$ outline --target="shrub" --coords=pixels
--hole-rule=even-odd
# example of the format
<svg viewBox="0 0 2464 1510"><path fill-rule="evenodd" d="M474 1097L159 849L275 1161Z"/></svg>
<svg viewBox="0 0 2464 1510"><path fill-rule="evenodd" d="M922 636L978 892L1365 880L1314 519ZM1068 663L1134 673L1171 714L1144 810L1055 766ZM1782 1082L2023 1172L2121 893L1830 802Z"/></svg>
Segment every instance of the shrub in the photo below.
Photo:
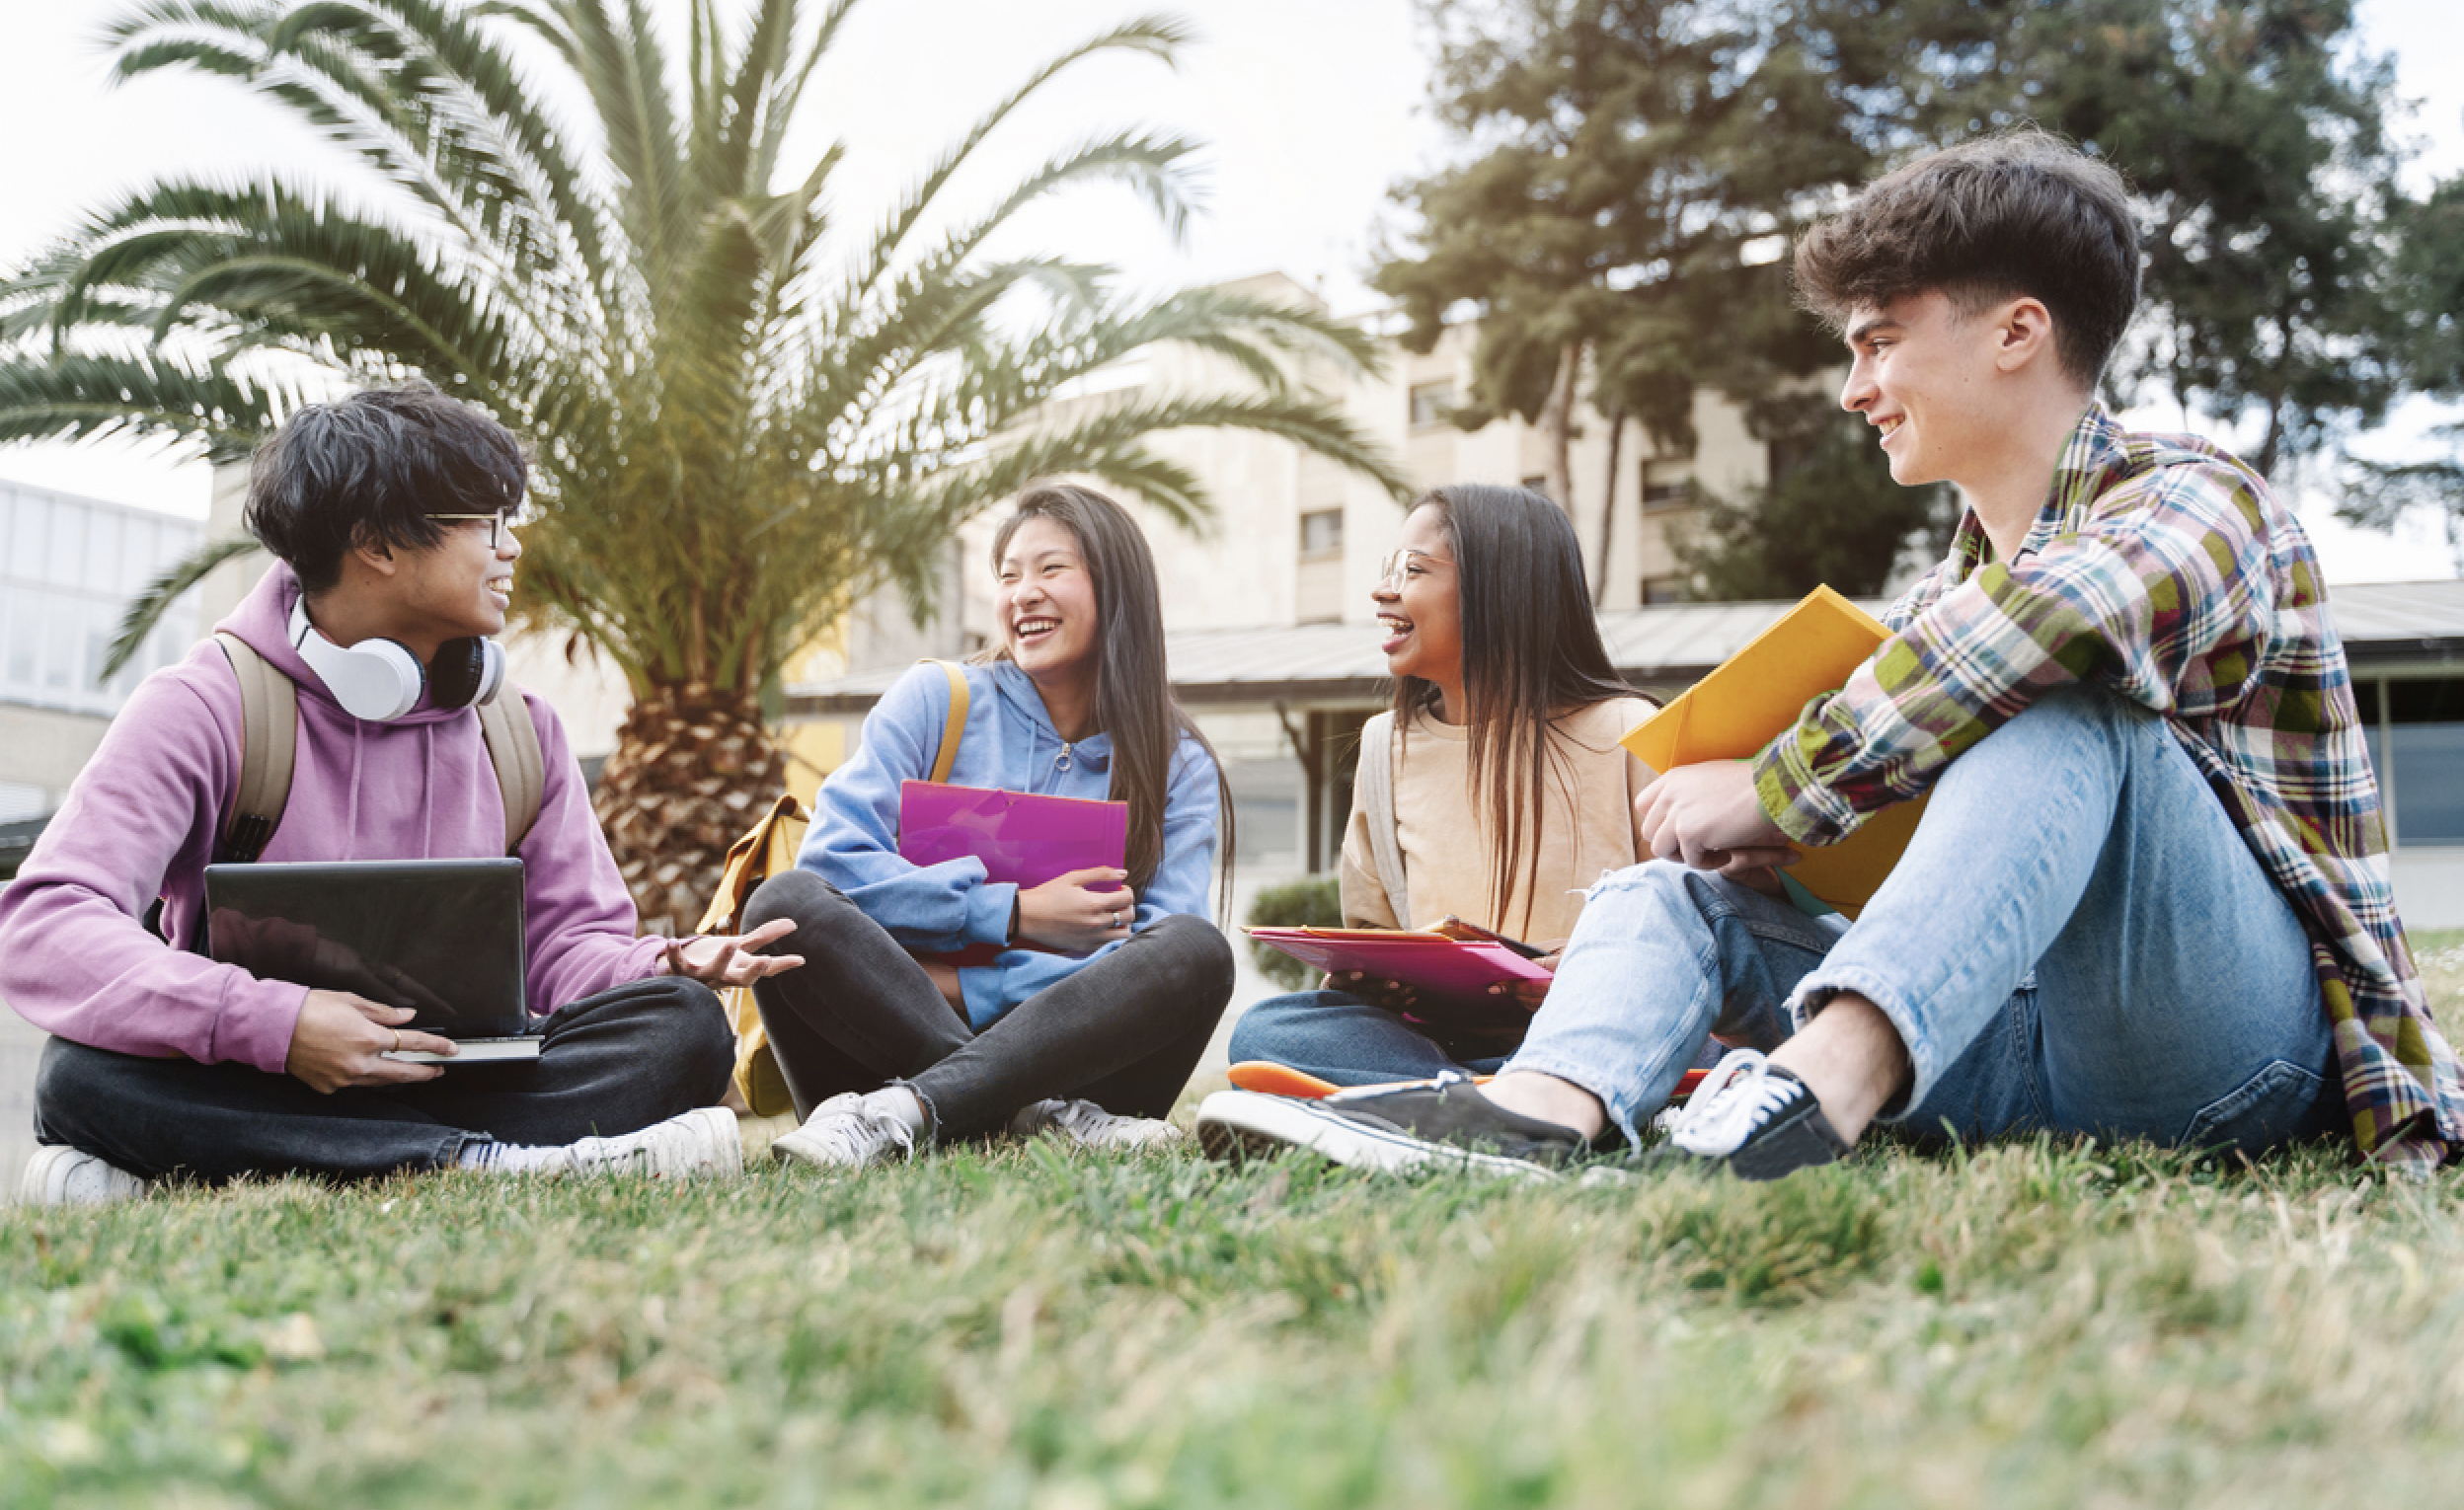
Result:
<svg viewBox="0 0 2464 1510"><path fill-rule="evenodd" d="M1310 876L1259 891L1246 917L1247 926L1341 927L1339 880L1332 874ZM1287 992L1308 989L1316 985L1316 972L1298 959L1254 941L1249 945L1253 958L1262 972Z"/></svg>

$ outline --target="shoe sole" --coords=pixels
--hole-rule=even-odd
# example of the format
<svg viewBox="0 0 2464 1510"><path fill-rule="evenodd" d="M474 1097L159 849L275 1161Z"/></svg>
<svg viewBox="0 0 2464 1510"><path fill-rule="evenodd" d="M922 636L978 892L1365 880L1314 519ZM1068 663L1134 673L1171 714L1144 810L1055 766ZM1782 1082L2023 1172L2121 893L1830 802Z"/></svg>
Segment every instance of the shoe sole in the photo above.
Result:
<svg viewBox="0 0 2464 1510"><path fill-rule="evenodd" d="M1340 1166L1395 1173L1433 1169L1489 1176L1554 1181L1562 1177L1558 1172L1533 1164L1476 1150L1433 1143L1364 1125L1311 1101L1234 1091L1213 1093L1199 1106L1196 1123L1201 1149L1212 1159L1236 1163L1298 1149Z"/></svg>

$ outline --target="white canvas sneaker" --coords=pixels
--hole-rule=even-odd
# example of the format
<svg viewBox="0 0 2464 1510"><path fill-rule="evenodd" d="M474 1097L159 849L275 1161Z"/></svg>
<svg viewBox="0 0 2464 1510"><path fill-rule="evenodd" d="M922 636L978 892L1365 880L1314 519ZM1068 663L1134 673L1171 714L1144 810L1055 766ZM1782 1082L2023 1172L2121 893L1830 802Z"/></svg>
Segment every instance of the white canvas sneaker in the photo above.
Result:
<svg viewBox="0 0 2464 1510"><path fill-rule="evenodd" d="M64 1144L39 1146L29 1162L22 1176L19 1195L23 1204L41 1206L98 1206L144 1198L150 1188L147 1182L100 1158Z"/></svg>
<svg viewBox="0 0 2464 1510"><path fill-rule="evenodd" d="M1048 1132L1082 1149L1110 1152L1131 1152L1173 1147L1186 1142L1189 1134L1168 1122L1151 1118L1115 1115L1090 1100L1051 1098L1028 1104L1013 1117L1008 1130L1022 1139Z"/></svg>
<svg viewBox="0 0 2464 1510"><path fill-rule="evenodd" d="M805 1163L826 1169L857 1170L894 1159L912 1159L916 1134L896 1116L868 1104L865 1095L853 1092L840 1094L821 1103L798 1129L777 1139L770 1146L775 1159Z"/></svg>
<svg viewBox="0 0 2464 1510"><path fill-rule="evenodd" d="M622 1136L582 1138L568 1148L571 1173L583 1176L639 1174L672 1178L736 1176L742 1170L742 1147L735 1114L723 1107L704 1107Z"/></svg>

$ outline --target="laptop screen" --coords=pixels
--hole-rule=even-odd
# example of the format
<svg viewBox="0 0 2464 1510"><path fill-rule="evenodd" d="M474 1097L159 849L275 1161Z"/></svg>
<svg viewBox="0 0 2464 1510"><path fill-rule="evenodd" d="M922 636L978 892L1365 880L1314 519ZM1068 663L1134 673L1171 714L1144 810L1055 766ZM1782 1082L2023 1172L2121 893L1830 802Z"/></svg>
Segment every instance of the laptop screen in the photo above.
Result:
<svg viewBox="0 0 2464 1510"><path fill-rule="evenodd" d="M353 994L418 1013L410 1027L456 1039L519 1034L527 1027L522 862L500 859L208 866L205 876L208 955L262 977Z"/></svg>

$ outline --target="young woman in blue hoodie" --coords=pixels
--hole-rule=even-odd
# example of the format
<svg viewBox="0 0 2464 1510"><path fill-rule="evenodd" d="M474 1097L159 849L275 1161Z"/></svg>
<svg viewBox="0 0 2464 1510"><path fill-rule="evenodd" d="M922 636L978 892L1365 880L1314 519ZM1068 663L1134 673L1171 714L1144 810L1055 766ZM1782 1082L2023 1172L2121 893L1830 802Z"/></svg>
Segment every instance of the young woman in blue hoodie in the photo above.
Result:
<svg viewBox="0 0 2464 1510"><path fill-rule="evenodd" d="M849 1170L911 1154L918 1144L996 1131L1056 1133L1090 1147L1135 1148L1180 1136L1162 1119L1189 1077L1230 997L1235 971L1228 944L1205 917L1210 865L1229 815L1212 750L1172 697L1166 671L1159 590L1152 556L1135 523L1116 504L1085 489L1049 484L1030 490L994 537L999 643L987 662L967 665L968 710L948 779L956 785L1127 802L1126 868L1078 870L1032 889L990 881L975 858L917 867L899 856L897 825L901 782L931 778L951 707L947 673L929 664L903 675L867 718L859 752L823 784L797 869L769 879L748 903L748 927L786 918L795 930L770 947L808 962L756 988L763 1020L804 1125L773 1145L779 1157Z"/></svg>

